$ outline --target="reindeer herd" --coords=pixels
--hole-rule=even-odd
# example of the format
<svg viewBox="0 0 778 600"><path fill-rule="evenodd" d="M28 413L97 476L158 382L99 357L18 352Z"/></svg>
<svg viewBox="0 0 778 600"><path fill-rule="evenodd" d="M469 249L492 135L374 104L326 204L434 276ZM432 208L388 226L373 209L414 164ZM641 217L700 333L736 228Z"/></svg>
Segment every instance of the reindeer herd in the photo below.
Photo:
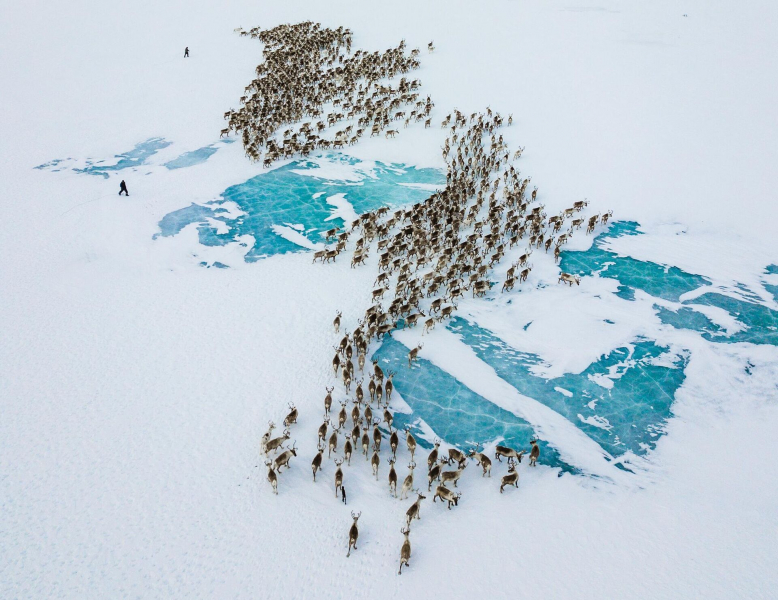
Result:
<svg viewBox="0 0 778 600"><path fill-rule="evenodd" d="M386 138L394 138L399 130L390 128L396 122L403 121L406 128L410 123L424 122L425 128L431 127L432 99L420 99L420 81L407 79L404 75L419 68L419 48L407 52L404 39L398 46L382 52L351 51L352 31L342 27L333 29L308 21L292 25L286 24L266 30L257 27L250 30L236 29L240 36L248 36L263 43L263 62L255 70L256 77L245 89L245 95L240 98L241 108L223 114L229 125L221 131L222 138L233 132L241 136L246 155L253 161L262 160L265 167L271 166L274 161L298 155L307 157L313 150L338 149L356 144L368 129L371 137L384 134ZM395 87L388 82L398 75L403 75ZM330 131L349 121L332 135ZM280 140L277 133L287 125ZM429 53L435 48L429 43Z"/></svg>
<svg viewBox="0 0 778 600"><path fill-rule="evenodd" d="M334 228L323 234L329 246L313 254L313 262L334 263L341 254L351 252L351 268L365 266L372 252L377 273L369 305L352 332L343 329L343 315L338 311L331 326L340 339L333 347L332 377L342 383L342 392L335 393L335 385L326 388L322 421L317 432L317 453L310 464L314 483L326 460L335 462L333 481L336 499L344 483L345 470L361 455L378 481L384 447L389 494L404 501L411 493L417 497L407 510L400 553L400 574L411 558L411 524L420 518L424 479L415 475L418 443L408 426L401 435L392 422L393 371L384 372L377 360L368 361L383 337L398 328L422 327L423 336L453 316L466 292L474 298L491 294L496 269L515 246L525 250L506 270L500 293L508 293L527 281L533 268L532 253L551 254L558 264L562 246L585 225L587 235L612 218L612 212L583 217L588 201L579 201L557 214L548 216L543 204L537 204L538 191L515 165L524 148L511 153L499 130L514 121L488 109L467 115L456 109L440 123L447 135L441 151L447 166L446 186L418 204L394 210L384 207L362 214L347 229ZM240 33L263 41L265 62L257 68L257 78L247 87L242 109L226 113L230 125L222 133L240 132L248 156L257 161L264 146L266 166L276 159L356 142L368 127L376 136L396 120L423 121L430 127L432 100L418 100L419 81L402 78L396 88L379 83L419 67L417 49L405 54L405 43L381 53L351 52L351 31L342 27L332 30L308 22ZM437 438L427 456L427 492L451 510L463 497L457 487L471 459L489 479L494 462L477 444L466 453L451 446L442 454ZM278 494L279 476L297 454L296 443L288 444L299 411L290 403L282 435L274 438L272 421L261 443L272 491ZM500 493L519 482L518 464L529 450L529 465L535 467L541 453L536 439L528 451L497 445L494 460L507 459L508 471L500 480ZM398 494L397 452L403 439L410 460ZM351 124L328 141L317 135L345 119L359 118L356 132ZM359 513L352 513L347 556L357 548ZM421 357L422 343L407 352L409 369ZM280 127L303 121L299 128L285 130L281 144L273 138ZM578 276L562 272L558 283L581 285ZM406 117L403 106L414 107ZM385 137L392 137L397 131L389 129ZM325 115L323 106L334 107Z"/></svg>

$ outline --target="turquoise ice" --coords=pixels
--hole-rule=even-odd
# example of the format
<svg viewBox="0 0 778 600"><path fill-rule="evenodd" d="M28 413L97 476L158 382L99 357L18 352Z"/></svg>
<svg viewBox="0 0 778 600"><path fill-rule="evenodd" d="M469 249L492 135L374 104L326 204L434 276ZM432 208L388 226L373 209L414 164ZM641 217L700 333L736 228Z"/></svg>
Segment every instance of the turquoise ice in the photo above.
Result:
<svg viewBox="0 0 778 600"><path fill-rule="evenodd" d="M323 242L321 233L335 226L343 226L343 219L330 219L334 207L327 202L328 197L342 193L358 214L383 206L397 206L421 201L430 195L430 190L411 187L402 184L424 184L441 185L445 183L445 176L437 169L418 169L401 165L378 163L359 181L334 180L316 176L320 166L316 162L301 160L256 176L242 183L227 188L218 200L203 204L194 204L166 215L159 223L160 235L164 237L175 235L190 224L197 224L200 243L209 246L219 246L235 241L240 235L251 234L256 242L246 255L246 261L250 262L275 254L298 251L302 248L273 232L273 226L291 226L313 242ZM227 201L233 201L244 214L232 220L220 205ZM359 166L359 161L341 154L332 154L325 159L333 163L341 162ZM210 218L229 227L228 233L219 233Z"/></svg>
<svg viewBox="0 0 778 600"><path fill-rule="evenodd" d="M616 238L625 235L644 235L638 231L638 224L633 222L614 222L609 229L596 237L590 249L583 251L564 251L561 255L560 267L562 271L584 276L596 274L600 276L617 280L619 285L616 295L626 300L634 300L634 290L640 290L654 297L687 305L676 310L656 305L655 309L661 321L676 328L696 331L709 341L730 343L743 342L778 345L778 312L766 307L758 296L742 284L738 284L739 299L724 294L705 277L687 273L677 267L663 265L619 255L605 248L605 242L610 238ZM714 306L723 309L740 322L743 327L740 331L729 334L703 314L692 307L696 305ZM680 301L681 295L703 288L702 293L693 299ZM765 268L765 274L774 275L777 269L774 264ZM778 286L764 285L771 294L777 291Z"/></svg>
<svg viewBox="0 0 778 600"><path fill-rule="evenodd" d="M388 335L374 356L384 371L395 371L394 382L395 388L413 411L412 415L395 414L395 426L401 428L407 424L415 425L418 418L423 419L442 440L468 451L472 443L488 443L501 438L505 444L517 449L530 450L530 440L535 438L534 428L526 421L486 400L453 377L424 359L420 359L412 368L408 368L408 348ZM574 470L561 460L557 451L544 441L540 441L543 464L559 467L566 471Z"/></svg>
<svg viewBox="0 0 778 600"><path fill-rule="evenodd" d="M610 238L616 238L626 235L641 235L638 231L639 226L636 222L620 221L612 224L609 229L598 235L589 250L583 251L565 251L561 253L560 267L561 271L582 276L591 275L596 272L599 276L617 280L620 284L618 295L626 299L634 299L634 290L638 289L658 298L677 302L682 294L689 292L710 283L705 277L686 273L676 267L669 267L624 256L620 256L604 248L604 243Z"/></svg>
<svg viewBox="0 0 778 600"><path fill-rule="evenodd" d="M86 166L82 168L72 168L74 172L108 178L109 173L137 167L147 164L148 160L160 150L169 147L172 143L160 137L154 137L135 145L134 149L116 155L111 159L104 159L98 160L86 159ZM73 159L56 159L33 168L41 170L61 171L65 169L67 162ZM114 164L105 164L111 162Z"/></svg>
<svg viewBox="0 0 778 600"><path fill-rule="evenodd" d="M232 143L235 140L222 140L224 141L190 151L186 152L171 160L163 164L168 170L174 170L194 166L205 162L219 150L219 143L226 144Z"/></svg>
<svg viewBox="0 0 778 600"><path fill-rule="evenodd" d="M614 456L619 456L628 451L641 455L654 448L670 415L674 395L685 379L684 370L688 361L687 355L668 355L669 350L649 340L639 339L628 346L614 349L591 364L582 372L549 379L534 375L531 368L542 363L539 356L514 349L491 332L461 318L454 318L448 326L472 349L478 357L494 369L497 374L524 395L530 397L563 415ZM657 361L663 355L667 360Z"/></svg>

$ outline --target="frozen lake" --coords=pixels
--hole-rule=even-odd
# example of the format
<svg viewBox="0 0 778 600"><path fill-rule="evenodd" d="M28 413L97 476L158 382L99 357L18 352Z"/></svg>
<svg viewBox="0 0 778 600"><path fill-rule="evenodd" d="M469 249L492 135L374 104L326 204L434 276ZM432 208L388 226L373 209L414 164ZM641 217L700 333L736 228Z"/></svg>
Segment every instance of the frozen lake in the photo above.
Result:
<svg viewBox="0 0 778 600"><path fill-rule="evenodd" d="M472 351L473 360L480 361L517 392L563 416L601 448L621 469L630 470L630 458L644 456L655 448L673 414L674 396L683 385L694 343L685 348L667 340L666 331L690 331L700 343L740 343L778 345L778 313L763 293L778 299L778 265L765 266L762 296L741 283L725 289L700 276L666 264L659 264L615 252L609 243L622 237L643 235L637 222L616 222L598 234L587 250L563 250L559 269L582 277L617 282L610 299L629 312L630 303L645 306L660 325L647 323L626 342L613 346L579 371L550 374L545 358L503 335L518 327L533 336L532 322L508 324L508 330L494 331L471 315L455 317L444 326ZM323 247L323 232L335 226L342 227L362 213L383 206L395 207L421 201L446 182L439 170L361 160L339 153L327 153L264 172L228 188L214 201L189 204L162 217L156 237L178 236L186 227L196 227L200 245L219 246L254 239L244 259L251 262L274 255ZM539 433L532 424L475 392L459 379L456 371L449 372L422 358L409 369L406 346L390 335L375 349L374 356L386 370L394 370L396 390L408 406L395 414L397 426L412 425L422 444L429 444L431 433L461 448L498 441L524 449ZM35 168L107 177L113 172L153 165L155 154L172 144L162 138L152 138L110 159L57 159ZM172 170L203 164L228 140L179 154L157 165ZM561 458L552 441L540 440L544 463L571 473L577 470ZM490 323L498 322L512 303L528 302L520 289L501 306L495 305ZM602 328L615 327L615 317L605 314L600 322ZM549 283L538 283L533 292L543 294ZM495 301L499 284L482 302ZM228 268L218 260L209 266Z"/></svg>

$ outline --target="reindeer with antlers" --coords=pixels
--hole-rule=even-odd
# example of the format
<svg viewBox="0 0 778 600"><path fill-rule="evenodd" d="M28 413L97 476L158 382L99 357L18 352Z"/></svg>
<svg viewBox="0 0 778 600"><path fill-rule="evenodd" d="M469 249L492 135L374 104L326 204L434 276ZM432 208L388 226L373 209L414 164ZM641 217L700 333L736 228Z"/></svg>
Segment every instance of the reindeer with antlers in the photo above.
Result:
<svg viewBox="0 0 778 600"><path fill-rule="evenodd" d="M273 462L269 459L265 459L265 464L268 468L267 480L271 485L274 494L278 495L278 478L273 466Z"/></svg>
<svg viewBox="0 0 778 600"><path fill-rule="evenodd" d="M376 480L378 480L378 472L380 461L380 457L378 451L374 450L373 454L370 461L371 467Z"/></svg>
<svg viewBox="0 0 778 600"><path fill-rule="evenodd" d="M335 496L337 500L338 494L338 490L342 487L343 483L343 473L342 468L343 459L335 459L336 468L335 475Z"/></svg>
<svg viewBox="0 0 778 600"><path fill-rule="evenodd" d="M416 463L412 461L408 464L409 472L405 478L402 486L400 495L400 499L406 499L409 491L413 489L414 476L413 473L416 466Z"/></svg>
<svg viewBox="0 0 778 600"><path fill-rule="evenodd" d="M394 466L397 459L393 458L389 460L390 469L388 477L390 493L393 497L397 497L397 493L396 493L398 477Z"/></svg>
<svg viewBox="0 0 778 600"><path fill-rule="evenodd" d="M540 454L540 449L538 443L536 439L532 439L531 444L532 446L529 459L529 466L536 466L537 460Z"/></svg>
<svg viewBox="0 0 778 600"><path fill-rule="evenodd" d="M487 475L491 478L491 465L492 467L491 459L485 454L478 451L478 445L471 449L469 453L469 457L474 458L477 464L482 468L483 472L482 477Z"/></svg>
<svg viewBox="0 0 778 600"><path fill-rule="evenodd" d="M284 442L290 438L291 434L289 430L285 429L282 436L273 439L268 441L265 445L265 455L269 454L271 451L274 452L278 450Z"/></svg>
<svg viewBox="0 0 778 600"><path fill-rule="evenodd" d="M296 424L298 416L298 411L294 404L290 402L288 406L290 410L289 414L285 417L283 423L284 427L288 428L292 424Z"/></svg>
<svg viewBox="0 0 778 600"><path fill-rule="evenodd" d="M409 560L411 556L411 544L409 539L410 531L410 526L401 529L401 532L404 536L404 541L401 548L400 565L399 569L398 574L401 574L403 565L410 567Z"/></svg>
<svg viewBox="0 0 778 600"><path fill-rule="evenodd" d="M417 443L415 438L412 434L410 425L406 425L405 429L406 433L406 442L408 450L411 456L411 461L413 461L415 452L416 451Z"/></svg>
<svg viewBox="0 0 778 600"><path fill-rule="evenodd" d="M340 401L341 409L338 415L338 420L339 428L344 426L348 416L347 414L346 407L347 401Z"/></svg>
<svg viewBox="0 0 778 600"><path fill-rule="evenodd" d="M333 451L337 451L338 443L338 434L341 427L339 425L337 428L331 424L333 428L333 432L330 436L328 443L328 458L330 458Z"/></svg>
<svg viewBox="0 0 778 600"><path fill-rule="evenodd" d="M325 409L325 416L329 416L330 411L332 403L332 393L334 390L334 386L332 387L326 387L327 394L324 401Z"/></svg>
<svg viewBox="0 0 778 600"><path fill-rule="evenodd" d="M453 503L454 506L458 506L458 501L461 497L461 492L454 493L443 485L442 484L437 486L435 494L433 498L434 503L439 497L443 501L448 502L448 508L450 511Z"/></svg>
<svg viewBox="0 0 778 600"><path fill-rule="evenodd" d="M357 523L361 515L361 511L355 515L352 510L351 514L353 522L349 530L349 537L347 557L349 557L352 546L356 551L357 547L357 542L359 534Z"/></svg>
<svg viewBox="0 0 778 600"><path fill-rule="evenodd" d="M508 470L508 474L502 477L501 480L500 493L503 493L504 487L507 486L512 485L518 489L519 476L516 463L510 462Z"/></svg>
<svg viewBox="0 0 778 600"><path fill-rule="evenodd" d="M289 463L292 457L296 457L297 453L296 442L294 442L292 447L288 448L277 457L274 462L274 468L279 474L282 467L286 466L288 470L290 467Z"/></svg>
<svg viewBox="0 0 778 600"><path fill-rule="evenodd" d="M270 437L272 434L273 429L275 429L275 425L273 421L269 421L269 427L265 434L263 434L261 442L261 452L266 455L267 451L267 444L270 440Z"/></svg>
<svg viewBox="0 0 778 600"><path fill-rule="evenodd" d="M393 458L396 458L396 453L399 443L399 438L397 430L393 429L390 423L390 429L391 433L390 438L390 447L392 452Z"/></svg>
<svg viewBox="0 0 778 600"><path fill-rule="evenodd" d="M395 374L395 372L391 370L387 372L387 377L385 385L385 394L387 406L390 401L393 390L393 383L392 379Z"/></svg>
<svg viewBox="0 0 778 600"><path fill-rule="evenodd" d="M320 440L317 444L318 453L317 453L312 461L311 465L313 474L313 480L315 484L316 478L316 472L322 468L323 455L324 447Z"/></svg>
<svg viewBox="0 0 778 600"><path fill-rule="evenodd" d="M422 501L427 497L423 495L416 489L412 490L418 495L417 499L409 508L406 512L406 518L407 526L410 527L411 521L415 519L420 520L420 505Z"/></svg>
<svg viewBox="0 0 778 600"><path fill-rule="evenodd" d="M417 360L419 352L422 349L423 345L421 342L419 345L409 351L408 358L409 368L412 367L413 361Z"/></svg>

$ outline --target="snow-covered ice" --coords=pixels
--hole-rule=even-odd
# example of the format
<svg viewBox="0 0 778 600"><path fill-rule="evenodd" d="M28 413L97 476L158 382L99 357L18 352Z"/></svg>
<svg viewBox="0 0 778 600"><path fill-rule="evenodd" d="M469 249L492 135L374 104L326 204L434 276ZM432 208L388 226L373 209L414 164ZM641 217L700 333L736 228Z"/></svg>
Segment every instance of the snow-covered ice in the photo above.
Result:
<svg viewBox="0 0 778 600"><path fill-rule="evenodd" d="M271 598L409 597L698 598L775 598L778 551L778 236L774 235L778 88L770 76L778 65L778 6L768 2L585 2L577 0L369 4L345 0L334 3L105 3L83 0L64 4L6 3L0 28L2 230L0 239L0 598L226 597ZM485 481L472 463L460 482L462 501L452 512L427 498L413 527L411 568L396 576L406 504L388 496L385 454L377 484L360 456L344 467L349 506L333 499L333 463L328 461L314 486L309 471L326 385L331 385L332 319L339 309L350 331L370 301L376 262L351 270L347 260L313 266L307 249L321 247L321 232L376 206L418 201L442 184L441 129L401 128L396 140L365 139L344 154L322 154L264 169L247 161L240 143L217 140L224 111L235 106L262 55L258 42L236 36L232 30L309 19L352 28L356 48L383 49L401 40L420 48L422 91L435 99L434 124L454 108L514 113L514 126L501 130L511 147L526 146L518 165L551 214L587 196L591 213L613 209L615 223L596 238L575 233L560 266L582 276L580 287L557 285L558 267L537 249L528 283L510 293L462 300L455 320L424 335L419 363L408 369L404 353L422 339L421 328L398 331L375 355L396 368L396 423L411 425L426 446L439 435L448 443L542 440L540 467L520 466L520 487L498 494L501 463ZM269 418L279 423L290 401L301 411L293 432L300 454L271 495L258 449ZM359 550L345 557L351 509L361 510ZM409 458L403 444L396 463L403 478ZM492 277L501 281L518 247ZM117 197L119 180L126 179L131 196Z"/></svg>

